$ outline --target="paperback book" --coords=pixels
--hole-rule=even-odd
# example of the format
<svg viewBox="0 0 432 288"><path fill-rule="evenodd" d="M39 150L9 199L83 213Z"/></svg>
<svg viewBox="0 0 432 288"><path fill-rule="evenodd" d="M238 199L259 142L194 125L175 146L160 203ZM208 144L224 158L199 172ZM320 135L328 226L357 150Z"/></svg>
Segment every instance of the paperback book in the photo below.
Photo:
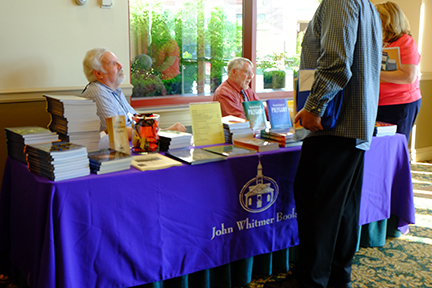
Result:
<svg viewBox="0 0 432 288"><path fill-rule="evenodd" d="M395 134L397 130L397 125L380 121L376 121L374 129L374 133L373 136L379 137L384 136L388 136L395 135Z"/></svg>
<svg viewBox="0 0 432 288"><path fill-rule="evenodd" d="M238 129L249 128L250 126L248 120L238 117L232 115L228 115L221 118L222 122L224 127L229 129L231 130Z"/></svg>
<svg viewBox="0 0 432 288"><path fill-rule="evenodd" d="M251 128L248 120L234 116L230 115L228 116L222 117L223 129L224 129L225 143L228 143L232 144L232 140L235 138L253 137L253 132Z"/></svg>
<svg viewBox="0 0 432 288"><path fill-rule="evenodd" d="M264 139L256 138L242 138L238 139L234 139L233 142L234 145L240 147L250 149L252 149L258 152L270 151L279 149L279 143L276 141Z"/></svg>
<svg viewBox="0 0 432 288"><path fill-rule="evenodd" d="M227 157L232 157L241 156L252 155L256 154L256 150L248 149L249 148L244 148L232 145L221 145L217 146L213 146L201 148L204 150L210 152Z"/></svg>
<svg viewBox="0 0 432 288"><path fill-rule="evenodd" d="M67 142L71 142L86 146L88 151L93 151L98 150L98 146L100 138L99 130L100 128L100 120L96 113L97 111L96 103L89 99L73 95L42 95L45 97L47 105L47 110L50 114L51 120L48 127L51 131L57 133L62 141ZM87 137L75 137L76 134L82 134L85 133Z"/></svg>
<svg viewBox="0 0 432 288"><path fill-rule="evenodd" d="M182 162L173 159L158 153L151 153L145 155L135 156L132 162L132 166L142 171L163 169L175 166L183 166Z"/></svg>
<svg viewBox="0 0 432 288"><path fill-rule="evenodd" d="M36 156L41 159L52 160L62 160L80 156L85 156L87 159L87 151L85 146L68 142L58 141L60 142L43 143L28 145L26 145L25 150L26 153Z"/></svg>
<svg viewBox="0 0 432 288"><path fill-rule="evenodd" d="M261 138L265 138L274 140L283 141L289 140L293 138L295 131L293 128L289 128L291 129L283 130L275 130L271 129L261 130L260 134Z"/></svg>
<svg viewBox="0 0 432 288"><path fill-rule="evenodd" d="M245 115L250 124L250 128L256 133L262 130L267 128L267 120L263 102L262 100L258 100L254 101L249 101L243 102L244 112L245 110Z"/></svg>
<svg viewBox="0 0 432 288"><path fill-rule="evenodd" d="M66 142L60 142L43 143L39 144L25 145L25 151L27 154L27 162L29 170L34 173L48 178L53 181L57 181L90 175L89 161L86 147L82 145Z"/></svg>
<svg viewBox="0 0 432 288"><path fill-rule="evenodd" d="M400 51L399 47L385 47L387 48L383 48L382 55L382 61L381 70L384 71L395 71L399 69L400 71L400 62L401 64L400 55Z"/></svg>
<svg viewBox="0 0 432 288"><path fill-rule="evenodd" d="M288 129L292 126L290 114L287 99L282 98L282 99L267 99L267 108L271 129Z"/></svg>
<svg viewBox="0 0 432 288"><path fill-rule="evenodd" d="M298 79L296 83L299 87L296 87L295 96L295 108L297 113L304 107L309 96L314 82L316 70L314 69L300 69L298 75ZM343 90L339 90L341 91L336 92L332 99L328 103L323 116L321 118L321 123L324 129L331 129L335 128L342 105L343 101ZM300 129L303 130L300 122L300 126L296 126L296 129ZM303 131L302 133L305 135L309 134Z"/></svg>
<svg viewBox="0 0 432 288"><path fill-rule="evenodd" d="M262 139L274 141L278 143L279 147L285 148L290 147L301 146L303 143L304 142L300 140L300 141L292 139L293 138L284 140L276 139L270 136L261 136L260 138Z"/></svg>
<svg viewBox="0 0 432 288"><path fill-rule="evenodd" d="M197 148L198 149L177 149L166 152L167 156L179 161L192 165L213 162L217 161L226 160L225 156L220 155Z"/></svg>
<svg viewBox="0 0 432 288"><path fill-rule="evenodd" d="M158 133L160 141L160 151L168 151L169 149L188 148L192 145L192 134L187 132L183 132L164 129L162 129L158 131Z"/></svg>
<svg viewBox="0 0 432 288"><path fill-rule="evenodd" d="M42 143L58 141L59 138L58 135L50 131L49 129L37 126L24 126L20 127L8 127L4 128L6 133L7 145L7 152L9 156L27 165L26 159L26 155L24 151L25 145L30 144Z"/></svg>
<svg viewBox="0 0 432 288"><path fill-rule="evenodd" d="M100 174L118 171L125 170L129 169L131 165L132 159L133 161L133 156L124 152L115 150L111 148L107 148L99 150L89 152L88 155L90 166L91 172L95 174Z"/></svg>

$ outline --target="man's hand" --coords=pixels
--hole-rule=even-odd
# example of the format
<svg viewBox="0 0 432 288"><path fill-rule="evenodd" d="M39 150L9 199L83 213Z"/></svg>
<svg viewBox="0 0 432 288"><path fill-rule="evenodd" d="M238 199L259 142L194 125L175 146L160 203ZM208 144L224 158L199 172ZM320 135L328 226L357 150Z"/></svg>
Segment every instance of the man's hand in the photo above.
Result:
<svg viewBox="0 0 432 288"><path fill-rule="evenodd" d="M312 131L310 132L315 132L324 129L321 124L321 117L320 117L309 112L304 109L301 109L297 114L295 117L295 123L297 123L301 120L301 125L306 129Z"/></svg>
<svg viewBox="0 0 432 288"><path fill-rule="evenodd" d="M182 124L178 122L176 123L166 129L171 130L183 132L186 132L186 127Z"/></svg>

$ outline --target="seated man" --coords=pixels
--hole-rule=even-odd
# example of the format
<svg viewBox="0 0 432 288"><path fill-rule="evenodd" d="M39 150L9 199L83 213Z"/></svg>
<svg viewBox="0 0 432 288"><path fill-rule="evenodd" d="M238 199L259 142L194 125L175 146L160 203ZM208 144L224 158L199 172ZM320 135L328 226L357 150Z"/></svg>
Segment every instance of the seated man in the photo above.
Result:
<svg viewBox="0 0 432 288"><path fill-rule="evenodd" d="M221 106L222 117L230 115L236 116L245 119L245 115L242 103L245 101L252 101L259 100L258 96L254 92L249 86L250 82L254 76L253 70L253 64L249 59L238 57L230 60L227 66L228 79L221 84L216 90L213 97L213 101L217 101L220 102Z"/></svg>
<svg viewBox="0 0 432 288"><path fill-rule="evenodd" d="M129 141L132 137L132 116L138 113L130 106L119 86L125 78L122 66L118 61L117 57L111 52L104 48L96 48L87 52L83 61L83 66L85 75L89 83L83 91L82 96L86 98L91 99L97 104L97 114L100 119L100 131L104 131L107 129L105 118L120 115L124 115L126 119ZM166 129L184 132L186 129L182 124L177 123Z"/></svg>

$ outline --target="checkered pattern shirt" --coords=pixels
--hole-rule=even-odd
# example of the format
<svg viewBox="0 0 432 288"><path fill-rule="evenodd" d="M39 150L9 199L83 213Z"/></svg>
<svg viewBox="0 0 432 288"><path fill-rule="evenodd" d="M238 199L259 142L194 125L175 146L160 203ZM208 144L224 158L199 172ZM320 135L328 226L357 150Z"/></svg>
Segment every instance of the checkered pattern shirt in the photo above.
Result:
<svg viewBox="0 0 432 288"><path fill-rule="evenodd" d="M378 103L380 66L382 54L382 28L379 14L370 0L323 0L310 23L303 39L300 69L317 69L315 80L305 106L305 110L322 117L328 103L340 90L345 89L342 107L337 124L335 129L313 132L308 136L331 135L357 139L357 148L365 150L369 149L372 138Z"/></svg>
<svg viewBox="0 0 432 288"><path fill-rule="evenodd" d="M97 114L100 119L100 131L106 130L106 123L105 118L114 116L119 115L125 115L126 120L126 124L129 128L132 124L132 120L128 115L129 112L131 115L136 114L135 110L130 106L120 88L113 90L107 86L97 81L96 81L89 84L81 96L92 100L96 103L97 109Z"/></svg>

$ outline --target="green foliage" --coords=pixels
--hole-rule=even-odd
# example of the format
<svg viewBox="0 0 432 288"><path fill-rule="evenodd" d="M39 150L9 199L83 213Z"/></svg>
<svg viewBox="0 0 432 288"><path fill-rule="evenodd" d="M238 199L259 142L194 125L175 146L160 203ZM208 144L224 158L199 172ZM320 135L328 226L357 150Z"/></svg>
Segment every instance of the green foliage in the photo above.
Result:
<svg viewBox="0 0 432 288"><path fill-rule="evenodd" d="M264 88L267 89L273 89L284 88L285 86L285 80L286 72L282 70L268 70L263 72L264 80Z"/></svg>
<svg viewBox="0 0 432 288"><path fill-rule="evenodd" d="M152 57L150 47L144 47L152 44L156 46L161 45L169 39L175 39L180 49L180 70L183 75L183 93L191 93L192 87L193 82L197 81L198 69L204 74L204 62L211 62L210 74L212 92L222 81L223 70L229 59L242 55L242 27L237 20L230 21L223 6L217 6L212 9L209 19L206 19L205 8L206 3L210 3L210 0L185 0L181 8L171 9L163 9L164 0L130 0L130 12L131 38L141 42L136 44L143 46L141 51L136 47L131 48L135 55L146 51ZM133 73L133 63L131 63L131 72Z"/></svg>

